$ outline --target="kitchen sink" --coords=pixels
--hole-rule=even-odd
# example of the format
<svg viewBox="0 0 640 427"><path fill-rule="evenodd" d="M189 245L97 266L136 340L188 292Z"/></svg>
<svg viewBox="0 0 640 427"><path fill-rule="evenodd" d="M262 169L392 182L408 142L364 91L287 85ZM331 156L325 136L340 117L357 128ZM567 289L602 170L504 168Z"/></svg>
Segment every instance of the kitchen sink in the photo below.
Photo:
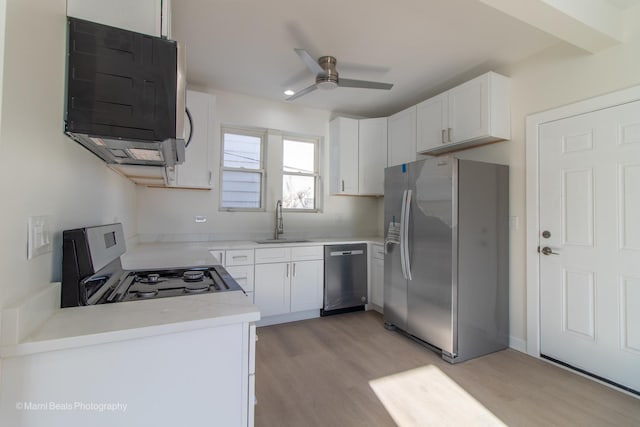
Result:
<svg viewBox="0 0 640 427"><path fill-rule="evenodd" d="M303 239L291 239L282 238L278 239L268 239L254 241L257 243L260 244L271 244L298 243L309 242L309 240Z"/></svg>

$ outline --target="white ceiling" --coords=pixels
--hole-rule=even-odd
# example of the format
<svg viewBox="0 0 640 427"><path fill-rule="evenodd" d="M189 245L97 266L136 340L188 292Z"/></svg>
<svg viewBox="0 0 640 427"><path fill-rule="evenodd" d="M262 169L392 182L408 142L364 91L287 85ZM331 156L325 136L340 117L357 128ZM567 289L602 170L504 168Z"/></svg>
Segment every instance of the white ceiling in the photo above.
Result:
<svg viewBox="0 0 640 427"><path fill-rule="evenodd" d="M187 43L188 79L190 84L271 99L285 101L284 89L300 90L315 82L314 78L294 52L294 48L304 48L314 56L331 55L338 59L337 67L341 77L395 83L391 91L343 88L328 91L317 90L292 102L296 104L340 113L371 117L389 115L430 96L449 85L503 65L515 62L560 41L556 38L476 0L174 0L172 14L172 38ZM638 0L608 0L623 7Z"/></svg>

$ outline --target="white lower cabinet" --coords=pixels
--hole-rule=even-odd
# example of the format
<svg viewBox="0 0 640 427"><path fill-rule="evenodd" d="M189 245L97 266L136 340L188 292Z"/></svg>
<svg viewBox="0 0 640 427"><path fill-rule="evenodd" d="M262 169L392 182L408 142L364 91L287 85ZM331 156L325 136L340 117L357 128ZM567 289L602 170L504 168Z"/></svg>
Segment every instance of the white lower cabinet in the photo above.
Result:
<svg viewBox="0 0 640 427"><path fill-rule="evenodd" d="M292 272L290 292L290 302L291 312L318 309L322 308L322 300L323 280L324 264L323 260L313 260L311 261L300 261L292 262Z"/></svg>
<svg viewBox="0 0 640 427"><path fill-rule="evenodd" d="M254 301L261 311L261 317L265 317L310 310L319 310L322 306L322 296L324 276L323 246L314 246L310 247L297 247L256 249L255 282Z"/></svg>
<svg viewBox="0 0 640 427"><path fill-rule="evenodd" d="M255 271L256 275L255 280L254 302L259 308L261 313L261 317L290 313L290 281L289 277L290 263L270 263L268 264L259 264L255 266Z"/></svg>
<svg viewBox="0 0 640 427"><path fill-rule="evenodd" d="M251 301L254 301L254 249L242 250L209 249L209 251L225 268L236 282L241 286Z"/></svg>
<svg viewBox="0 0 640 427"><path fill-rule="evenodd" d="M371 283L370 301L374 306L373 308L379 311L383 308L384 302L384 245L374 244L371 247L370 274L371 280L370 285Z"/></svg>

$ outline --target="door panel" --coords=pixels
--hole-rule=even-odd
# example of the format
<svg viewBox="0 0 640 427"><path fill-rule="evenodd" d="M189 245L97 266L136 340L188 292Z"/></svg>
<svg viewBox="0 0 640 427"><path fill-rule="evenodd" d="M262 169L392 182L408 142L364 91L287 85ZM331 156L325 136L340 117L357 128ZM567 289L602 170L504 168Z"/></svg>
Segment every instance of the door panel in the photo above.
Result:
<svg viewBox="0 0 640 427"><path fill-rule="evenodd" d="M255 303L259 308L261 313L261 317L265 317L273 315L285 314L290 312L290 263L273 263L271 264L259 264L255 266L255 282L254 299Z"/></svg>
<svg viewBox="0 0 640 427"><path fill-rule="evenodd" d="M412 280L408 280L408 332L449 353L454 353L452 315L453 229L455 225L453 215L453 206L452 159L447 157L427 160L410 164L409 172L409 188L412 192L412 201L410 213L409 254Z"/></svg>
<svg viewBox="0 0 640 427"><path fill-rule="evenodd" d="M385 238L384 273L384 305L383 309L385 322L395 325L404 330L407 325L407 283L402 272L399 243L389 235L390 224L400 225L403 192L407 187L408 174L404 166L396 166L385 169L385 189L384 194L385 214L384 218Z"/></svg>
<svg viewBox="0 0 640 427"><path fill-rule="evenodd" d="M553 358L636 390L640 390L640 278L640 131L640 101L630 103L540 125L540 247L547 248L540 256L540 291L541 353Z"/></svg>

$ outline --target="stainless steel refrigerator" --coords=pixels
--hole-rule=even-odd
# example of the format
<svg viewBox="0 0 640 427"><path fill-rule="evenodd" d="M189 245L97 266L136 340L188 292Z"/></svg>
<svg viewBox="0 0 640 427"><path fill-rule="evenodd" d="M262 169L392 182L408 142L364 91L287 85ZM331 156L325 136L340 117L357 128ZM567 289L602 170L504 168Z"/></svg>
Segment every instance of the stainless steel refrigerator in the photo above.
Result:
<svg viewBox="0 0 640 427"><path fill-rule="evenodd" d="M385 194L384 322L388 329L397 328L440 352L445 360L456 363L508 347L509 326L508 321L508 269L509 261L508 166L457 159L452 156L443 156L391 167L385 170Z"/></svg>

